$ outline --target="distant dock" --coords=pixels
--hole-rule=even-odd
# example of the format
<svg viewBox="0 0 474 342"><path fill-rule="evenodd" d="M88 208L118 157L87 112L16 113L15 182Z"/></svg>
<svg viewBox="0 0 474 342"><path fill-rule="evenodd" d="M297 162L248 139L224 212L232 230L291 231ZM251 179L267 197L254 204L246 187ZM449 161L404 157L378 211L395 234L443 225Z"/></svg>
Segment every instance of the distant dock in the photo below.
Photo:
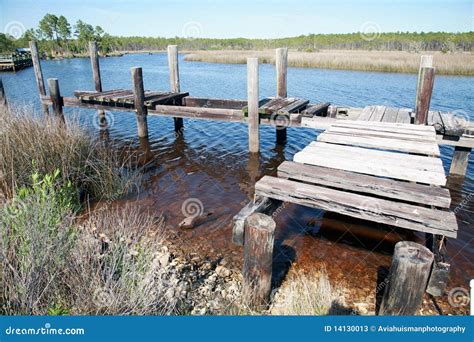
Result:
<svg viewBox="0 0 474 342"><path fill-rule="evenodd" d="M0 54L0 71L13 71L15 72L22 69L33 66L33 63L31 53L26 49L21 49L21 51L17 51L13 53L4 54Z"/></svg>

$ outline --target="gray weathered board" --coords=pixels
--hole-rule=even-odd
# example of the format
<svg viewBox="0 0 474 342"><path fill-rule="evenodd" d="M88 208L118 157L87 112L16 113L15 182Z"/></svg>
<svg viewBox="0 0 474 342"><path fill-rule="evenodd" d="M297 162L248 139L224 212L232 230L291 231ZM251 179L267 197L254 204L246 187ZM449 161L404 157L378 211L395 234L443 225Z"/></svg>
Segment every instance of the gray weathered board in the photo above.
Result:
<svg viewBox="0 0 474 342"><path fill-rule="evenodd" d="M266 176L256 183L256 196L294 203L338 213L349 216L413 230L452 237L457 236L457 224L455 215L448 210L451 202L449 191L443 187L446 183L446 178L435 138L436 133L433 127L381 122L338 121L321 135L338 136L337 142L332 140L312 142L294 156L294 162L283 162L278 169L278 178ZM366 141L361 145L359 138L374 139L370 144ZM400 113L392 111L388 114L393 118ZM378 108L373 107L370 116Z"/></svg>
<svg viewBox="0 0 474 342"><path fill-rule="evenodd" d="M278 97L274 98L267 98L259 101L259 108L258 113L263 116L268 115L276 114L283 115L288 115L292 113L297 113L301 111L307 107L309 100L302 99L296 98L281 98ZM248 109L246 105L242 110L246 116L248 113Z"/></svg>
<svg viewBox="0 0 474 342"><path fill-rule="evenodd" d="M440 134L457 137L470 130L467 115L462 115L462 113L448 113L436 111L429 111L427 121L427 125L435 127L436 131ZM362 111L357 120L361 121L380 122L385 122L410 123L412 110L408 109L388 107L378 105L380 106L366 106Z"/></svg>
<svg viewBox="0 0 474 342"><path fill-rule="evenodd" d="M90 91L75 91L74 95L83 102L104 104L112 106L127 107L134 107L134 96L132 90L118 89L100 92ZM190 94L186 92L179 92L179 93L155 91L145 91L145 106L153 110L156 105L175 105L180 104L183 98Z"/></svg>
<svg viewBox="0 0 474 342"><path fill-rule="evenodd" d="M335 128L331 127L319 136L317 140L320 141L335 144L351 145L360 147L399 151L403 152L434 156L439 156L440 154L434 133L431 140L428 136L424 141L414 141L415 138L407 134L386 132L387 134L378 133L374 131L369 135L367 131L357 127L345 129L343 133L340 128ZM393 127L393 132L397 131L397 127ZM415 137L418 139L422 139L422 137Z"/></svg>
<svg viewBox="0 0 474 342"><path fill-rule="evenodd" d="M394 199L419 204L430 205L442 208L449 208L451 202L449 190L445 188L409 182L403 182L387 178L375 177L368 175L343 170L304 164L295 162L285 161L278 168L278 177L301 181L312 184L319 185L361 193L371 194L388 199Z"/></svg>
<svg viewBox="0 0 474 342"><path fill-rule="evenodd" d="M408 229L452 237L457 237L457 225L455 215L446 211L436 210L420 206L378 198L320 186L303 183L269 176L265 176L256 183L255 190L256 195L325 210L349 216Z"/></svg>

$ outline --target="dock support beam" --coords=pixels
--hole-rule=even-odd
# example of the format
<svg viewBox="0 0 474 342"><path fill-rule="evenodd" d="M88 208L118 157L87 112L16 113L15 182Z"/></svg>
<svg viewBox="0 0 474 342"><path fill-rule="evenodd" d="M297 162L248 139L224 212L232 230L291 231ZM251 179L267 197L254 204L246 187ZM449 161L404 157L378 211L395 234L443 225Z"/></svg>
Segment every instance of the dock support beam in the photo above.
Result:
<svg viewBox="0 0 474 342"><path fill-rule="evenodd" d="M89 43L89 50L91 62L93 77L95 89L98 92L102 92L102 88L100 72L99 60L97 43L94 41ZM105 113L102 109L97 111L99 118L99 123L100 127L106 127L106 122Z"/></svg>
<svg viewBox="0 0 474 342"><path fill-rule="evenodd" d="M49 80L48 78L48 87L53 110L56 116L64 121L63 110L63 106L62 99L60 94L59 85L58 79L54 78L50 78Z"/></svg>
<svg viewBox="0 0 474 342"><path fill-rule="evenodd" d="M259 213L255 213L248 217L245 224L244 264L243 267L243 290L244 296L252 307L266 306L269 303L271 290L272 269L274 238L276 225L273 219L269 216Z"/></svg>
<svg viewBox="0 0 474 342"><path fill-rule="evenodd" d="M37 45L35 41L30 41L29 43L34 70L35 74L35 77L38 89L40 96L46 96L46 91L43 78L42 70L39 57ZM47 105L43 104L42 103L42 108L45 115L49 115L49 110Z"/></svg>
<svg viewBox="0 0 474 342"><path fill-rule="evenodd" d="M133 88L134 99L136 115L137 122L137 126L138 134L139 138L143 138L148 137L147 114L147 109L144 103L145 99L144 94L144 87L143 82L142 67L133 67L131 69Z"/></svg>
<svg viewBox="0 0 474 342"><path fill-rule="evenodd" d="M449 174L451 174L465 176L467 169L470 156L472 149L469 147L455 146Z"/></svg>
<svg viewBox="0 0 474 342"><path fill-rule="evenodd" d="M396 244L388 279L388 283L385 289L379 312L379 315L415 315L422 303L423 296L427 285L434 257L432 252L427 248L414 242L408 241L401 241Z"/></svg>
<svg viewBox="0 0 474 342"><path fill-rule="evenodd" d="M2 79L0 77L0 107L2 107L6 110L8 107L8 105L6 95L5 93Z"/></svg>
<svg viewBox="0 0 474 342"><path fill-rule="evenodd" d="M180 92L179 68L178 67L178 50L177 45L169 45L167 49L168 55L169 74L170 80L170 88L171 92L175 92L176 93ZM183 127L183 118L174 117L174 123L176 132L180 131Z"/></svg>
<svg viewBox="0 0 474 342"><path fill-rule="evenodd" d="M249 152L254 153L259 152L259 111L259 63L258 58L247 58L247 86L248 108L248 128Z"/></svg>
<svg viewBox="0 0 474 342"><path fill-rule="evenodd" d="M277 48L276 51L276 57L275 62L276 68L277 90L277 97L287 98L287 74L288 52L288 48ZM284 143L287 138L287 131L286 127L276 126L276 139L277 143Z"/></svg>
<svg viewBox="0 0 474 342"><path fill-rule="evenodd" d="M427 124L428 113L433 89L434 82L435 70L432 66L433 62L433 57L428 55L429 56L421 56L419 72L418 76L416 96L415 107L415 124L423 125Z"/></svg>

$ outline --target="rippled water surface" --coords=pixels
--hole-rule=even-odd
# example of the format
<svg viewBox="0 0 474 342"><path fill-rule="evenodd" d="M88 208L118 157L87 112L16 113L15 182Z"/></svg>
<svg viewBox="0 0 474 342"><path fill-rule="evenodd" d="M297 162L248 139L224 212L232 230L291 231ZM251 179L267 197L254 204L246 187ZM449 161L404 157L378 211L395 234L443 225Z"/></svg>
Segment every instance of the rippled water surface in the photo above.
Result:
<svg viewBox="0 0 474 342"><path fill-rule="evenodd" d="M111 138L121 141L131 141L145 149L152 160L138 203L148 210L164 215L168 226L172 229L183 246L202 255L222 255L232 267L241 267L242 250L231 243L231 218L252 198L254 183L264 175L274 174L277 166L284 160L291 160L294 154L315 138L318 132L308 129L288 129L288 143L283 146L276 146L274 127L261 127L261 152L259 156L249 156L247 149L247 128L245 124L209 121L185 120L183 135L175 135L172 118L149 117L149 142L138 142L134 114L119 112L111 114L112 126L109 131ZM277 228L275 274L285 273L289 264L307 271L325 266L332 280L350 289L352 301L375 303L377 280L389 266L394 244L403 238L423 242L424 235L400 229L395 230L375 224L351 219L289 204L276 216ZM296 68L288 68L288 95L306 98L312 102L327 101L334 104L361 107L371 104L380 104L400 107L413 107L415 93L416 75ZM452 267L449 288L457 286L469 289L468 281L474 277L474 234L473 219L474 163L471 155L466 179L450 178L449 185L453 199L452 209L458 207L459 237L448 241L449 256ZM180 56L181 89L193 96L246 99L246 66L190 62L184 62ZM166 54L141 54L100 59L103 89L131 88L130 66L143 66L145 89L164 90L169 88ZM474 77L438 76L430 108L444 111L462 110L474 117ZM93 85L89 60L84 58L42 62L44 78L58 77L62 96L72 96L74 90L93 90ZM2 74L9 102L39 106L33 70L29 68L14 74ZM182 211L183 202L189 198L199 200L210 215L208 220L191 231L180 231L175 227L184 217ZM275 92L275 71L272 65L261 65L260 70L260 97L273 96ZM98 135L94 128L95 111L85 110L75 113L70 108L65 110L68 116L76 115ZM444 166L448 172L453 149L444 145L441 149ZM443 298L440 302L443 312L464 312L464 308L452 309Z"/></svg>

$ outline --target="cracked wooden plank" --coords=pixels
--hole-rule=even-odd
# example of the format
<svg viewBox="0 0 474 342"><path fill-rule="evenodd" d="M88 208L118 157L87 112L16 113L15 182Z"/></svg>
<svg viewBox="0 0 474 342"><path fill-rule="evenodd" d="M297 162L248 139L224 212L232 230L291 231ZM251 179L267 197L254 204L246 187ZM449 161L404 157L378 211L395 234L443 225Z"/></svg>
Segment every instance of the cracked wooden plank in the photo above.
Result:
<svg viewBox="0 0 474 342"><path fill-rule="evenodd" d="M268 176L264 176L261 180L256 183L255 191L258 196L268 197L309 207L321 209L349 216L412 230L447 236L455 238L457 234L457 224L455 216L452 212L433 209L362 195L347 192Z"/></svg>

